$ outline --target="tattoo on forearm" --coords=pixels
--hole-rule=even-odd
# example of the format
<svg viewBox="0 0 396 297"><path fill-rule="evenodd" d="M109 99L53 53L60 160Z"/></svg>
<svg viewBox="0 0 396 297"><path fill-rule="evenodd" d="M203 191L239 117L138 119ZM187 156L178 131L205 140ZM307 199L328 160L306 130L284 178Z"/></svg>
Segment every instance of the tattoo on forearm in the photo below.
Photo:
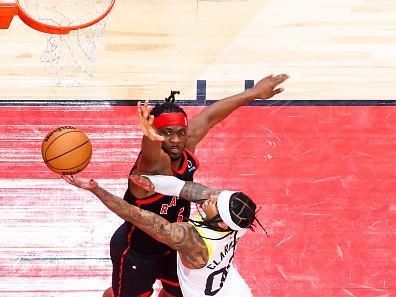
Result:
<svg viewBox="0 0 396 297"><path fill-rule="evenodd" d="M198 268L205 266L208 259L207 249L203 240L193 226L186 222L171 223L162 217L152 212L141 209L130 204L124 200L99 187L92 191L109 209L122 218L134 224L140 229L155 239L163 243L180 252L181 256L193 267ZM201 195L210 195L217 191L211 190L201 185L194 192L193 188L189 189L190 195L199 195L193 193L201 193Z"/></svg>
<svg viewBox="0 0 396 297"><path fill-rule="evenodd" d="M189 224L185 223L176 223L173 229L172 235L173 241L182 258L184 259L183 263L192 266L189 268L201 268L205 266L208 260L208 251L206 245L203 240L193 226Z"/></svg>
<svg viewBox="0 0 396 297"><path fill-rule="evenodd" d="M171 234L174 244L178 245L183 244L184 244L185 241L188 233L187 232L186 227L182 225L177 225L179 226L175 226L171 232Z"/></svg>
<svg viewBox="0 0 396 297"><path fill-rule="evenodd" d="M211 195L216 195L221 192L221 190L209 188L201 184L187 181L186 182L180 193L180 197L186 200L201 204L205 202L205 200L209 199Z"/></svg>
<svg viewBox="0 0 396 297"><path fill-rule="evenodd" d="M167 220L156 214L139 208L129 204L129 203L122 199L114 195L99 187L93 192L111 211L112 211L119 216L124 219L134 224L141 229L156 239L164 242L165 238L164 237L168 236L167 225L171 225Z"/></svg>

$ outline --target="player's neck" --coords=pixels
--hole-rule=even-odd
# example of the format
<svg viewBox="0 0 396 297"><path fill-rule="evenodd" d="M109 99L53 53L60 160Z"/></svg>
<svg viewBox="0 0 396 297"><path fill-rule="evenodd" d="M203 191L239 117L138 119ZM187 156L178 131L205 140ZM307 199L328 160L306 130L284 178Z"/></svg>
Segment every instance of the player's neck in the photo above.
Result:
<svg viewBox="0 0 396 297"><path fill-rule="evenodd" d="M182 164L182 159L183 159L182 157L176 160L171 160L171 165L173 169L178 170L181 168Z"/></svg>

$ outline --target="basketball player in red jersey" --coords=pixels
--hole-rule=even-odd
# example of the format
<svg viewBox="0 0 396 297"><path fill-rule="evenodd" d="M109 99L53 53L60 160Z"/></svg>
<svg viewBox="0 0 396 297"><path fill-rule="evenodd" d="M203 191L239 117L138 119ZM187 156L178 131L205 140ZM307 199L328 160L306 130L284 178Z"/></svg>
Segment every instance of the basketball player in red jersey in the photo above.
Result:
<svg viewBox="0 0 396 297"><path fill-rule="evenodd" d="M276 87L289 77L284 74L274 76L270 75L257 82L254 87L243 92L221 100L207 107L188 122L185 111L168 98L164 104L157 104L149 113L147 101L143 106L139 103L137 110L140 125L144 133L141 150L133 167L130 172L131 175L154 174L173 175L184 181L192 181L194 173L200 165L194 154L195 148L212 127L224 119L239 107L255 99L268 99L284 90ZM110 252L113 265L112 287L105 291L103 297L143 297L150 296L153 292L153 285L157 279L163 284L159 297L178 297L182 296L177 276L176 261L176 252L163 243L157 241L126 220L117 230L112 237L110 245ZM161 216L170 222L187 221L190 214L190 203L175 196L168 196L157 193L149 192L129 181L129 185L124 197L127 202L142 209L150 211ZM151 133L153 129L159 133Z"/></svg>

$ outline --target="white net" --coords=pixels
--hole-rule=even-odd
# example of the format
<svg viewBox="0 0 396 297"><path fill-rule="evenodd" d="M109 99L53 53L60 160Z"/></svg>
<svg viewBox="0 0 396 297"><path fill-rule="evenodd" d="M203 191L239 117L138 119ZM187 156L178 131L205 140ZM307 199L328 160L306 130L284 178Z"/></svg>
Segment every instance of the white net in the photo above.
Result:
<svg viewBox="0 0 396 297"><path fill-rule="evenodd" d="M85 76L93 76L96 59L96 54L100 39L105 28L106 20L104 20L92 26L82 30L71 31L68 35L64 35L48 34L46 47L41 56L41 60L45 65L47 73L50 74L58 85L72 86L81 84L81 79Z"/></svg>
<svg viewBox="0 0 396 297"><path fill-rule="evenodd" d="M45 65L47 73L52 77L55 83L59 85L70 86L79 85L84 77L93 76L95 67L97 50L107 22L107 15L104 19L86 28L77 30L73 30L66 34L47 34L47 44L41 56L41 60ZM92 21L104 13L110 5L112 0L19 0L20 4L29 15L39 21L48 25L61 26L67 27L80 25Z"/></svg>

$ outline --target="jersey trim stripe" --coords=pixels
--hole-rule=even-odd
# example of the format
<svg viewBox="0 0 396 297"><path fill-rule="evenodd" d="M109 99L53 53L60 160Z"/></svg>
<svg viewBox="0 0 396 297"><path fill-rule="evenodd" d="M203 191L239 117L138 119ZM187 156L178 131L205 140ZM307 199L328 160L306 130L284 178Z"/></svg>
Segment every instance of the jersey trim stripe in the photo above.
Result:
<svg viewBox="0 0 396 297"><path fill-rule="evenodd" d="M199 228L193 224L192 224L193 226L200 235L204 242L207 247L208 251L208 257L211 258L213 254L213 245L212 245L210 240L206 238L204 234L201 230L201 228Z"/></svg>
<svg viewBox="0 0 396 297"><path fill-rule="evenodd" d="M172 286L180 287L180 286L179 282L174 282L161 278L157 279L160 280L160 281Z"/></svg>
<svg viewBox="0 0 396 297"><path fill-rule="evenodd" d="M133 226L128 234L128 245L127 247L122 254L120 261L119 281L118 291L116 296L114 297L119 297L121 296L122 282L122 276L123 272L124 262L125 257L129 250L131 246L130 241L131 243L131 238L132 234L135 229L135 226Z"/></svg>
<svg viewBox="0 0 396 297"><path fill-rule="evenodd" d="M144 292L144 293L139 295L138 297L150 297L152 295L152 291L150 290L151 291Z"/></svg>
<svg viewBox="0 0 396 297"><path fill-rule="evenodd" d="M182 167L178 170L173 167L172 166L172 171L177 174L182 174L184 173L186 169L188 164L187 159L188 161L187 154L184 149L182 152L183 156L183 163Z"/></svg>
<svg viewBox="0 0 396 297"><path fill-rule="evenodd" d="M140 198L142 199L137 198L138 202L138 206L140 205L144 205L153 203L159 200L164 197L164 195L159 193L156 193L146 198Z"/></svg>
<svg viewBox="0 0 396 297"><path fill-rule="evenodd" d="M194 161L195 161L197 169L199 168L200 164L199 160L198 160L194 154L194 153L187 149L183 149L186 151L187 151Z"/></svg>

